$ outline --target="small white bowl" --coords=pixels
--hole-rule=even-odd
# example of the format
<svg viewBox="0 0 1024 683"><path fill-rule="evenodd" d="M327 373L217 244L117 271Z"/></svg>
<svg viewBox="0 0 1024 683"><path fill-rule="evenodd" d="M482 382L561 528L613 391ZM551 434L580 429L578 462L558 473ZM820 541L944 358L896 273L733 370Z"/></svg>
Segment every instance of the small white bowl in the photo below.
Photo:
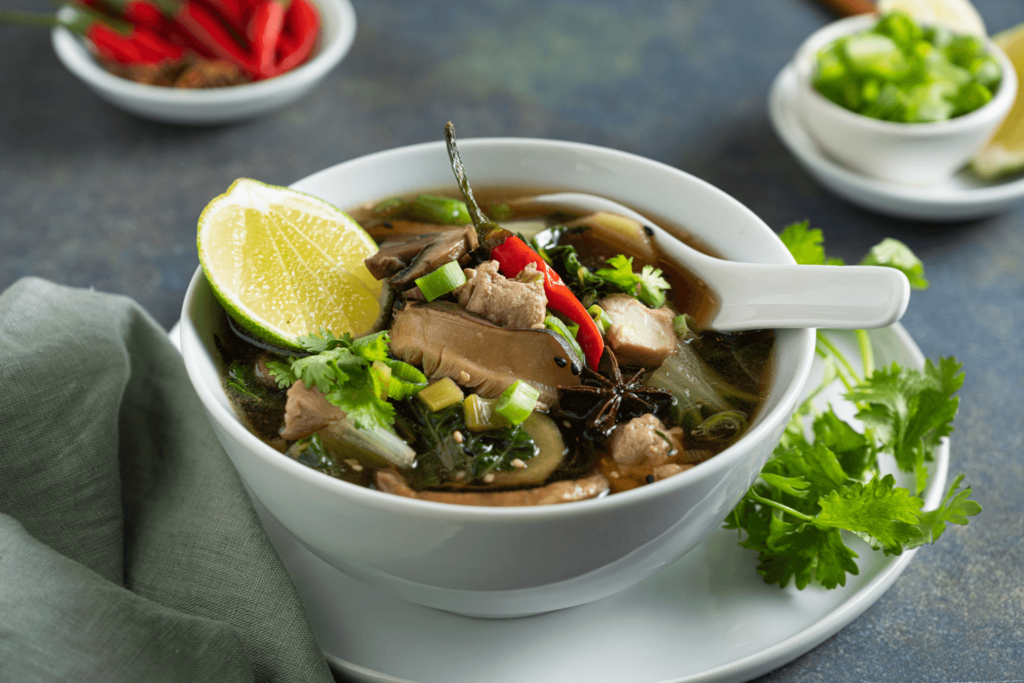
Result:
<svg viewBox="0 0 1024 683"><path fill-rule="evenodd" d="M406 601L469 615L504 617L546 612L596 600L629 587L667 567L714 531L756 478L779 439L802 391L814 353L814 330L777 330L774 374L766 400L747 433L737 443L701 465L656 484L598 499L559 505L501 509L433 503L386 494L341 481L307 467L270 448L240 424L225 394L217 367L214 333L222 323L223 311L214 298L201 269L197 270L184 300L181 322L182 353L188 373L217 435L245 482L274 517L313 553L346 574ZM528 139L467 139L459 144L473 182L479 185L540 186L600 194L654 216L670 216L727 258L756 263L794 263L778 237L747 208L717 188L667 165L617 151L582 144ZM301 180L292 187L343 207L432 188L455 186L443 141L382 152L343 163Z"/></svg>
<svg viewBox="0 0 1024 683"><path fill-rule="evenodd" d="M859 15L832 23L814 33L801 46L793 59L797 75L797 102L801 119L810 134L825 151L854 169L872 177L899 184L922 186L946 180L961 168L980 150L1012 108L1017 93L1017 77L1012 63L998 46L986 38L986 49L999 61L1003 75L998 91L990 102L971 113L945 121L930 123L899 123L875 119L852 112L834 103L815 90L812 84L818 51L837 38L871 28L879 18L875 15Z"/></svg>
<svg viewBox="0 0 1024 683"><path fill-rule="evenodd" d="M322 21L321 34L317 52L304 64L280 76L253 83L229 87L205 89L182 89L141 84L113 75L101 67L80 39L62 27L54 28L51 35L54 49L63 65L87 85L94 93L114 106L141 117L168 123L201 125L220 124L256 117L290 104L310 92L342 59L351 47L356 31L355 12L349 0L311 0L318 8Z"/></svg>

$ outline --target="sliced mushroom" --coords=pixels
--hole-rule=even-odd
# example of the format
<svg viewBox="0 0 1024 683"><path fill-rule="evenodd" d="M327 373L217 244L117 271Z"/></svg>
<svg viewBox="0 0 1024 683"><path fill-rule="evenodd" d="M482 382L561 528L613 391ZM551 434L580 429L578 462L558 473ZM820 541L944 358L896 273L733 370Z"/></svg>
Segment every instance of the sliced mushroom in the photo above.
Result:
<svg viewBox="0 0 1024 683"><path fill-rule="evenodd" d="M376 475L376 485L379 491L421 500L453 504L498 507L548 505L583 500L600 496L609 490L609 482L600 474L593 474L577 480L561 481L541 487L526 490L491 492L464 492L414 491L398 472L389 469L378 471Z"/></svg>
<svg viewBox="0 0 1024 683"><path fill-rule="evenodd" d="M615 253L624 253L639 258L640 265L658 263L658 253L653 241L641 223L617 214L605 212L598 212L580 218L567 224L567 227L589 227L594 237L608 245Z"/></svg>
<svg viewBox="0 0 1024 683"><path fill-rule="evenodd" d="M557 402L557 386L579 386L582 361L559 334L548 330L530 330L502 328L452 303L436 301L431 303L407 302L401 310L396 308L390 332L391 351L398 359L421 367L429 378L450 377L465 386L474 387L481 396L489 398L499 396L503 390L517 380L526 381L540 390L541 408L548 408Z"/></svg>
<svg viewBox="0 0 1024 683"><path fill-rule="evenodd" d="M476 231L470 226L462 228L413 236L409 239L394 243L384 242L379 252L363 261L373 276L378 279L388 278L388 282L395 290L403 290L411 287L416 279L451 261L458 261L479 246Z"/></svg>
<svg viewBox="0 0 1024 683"><path fill-rule="evenodd" d="M379 251L363 261L365 265L375 279L381 280L392 276L406 268L416 256L438 236L439 232L431 232L413 236L407 239L388 240L380 244Z"/></svg>

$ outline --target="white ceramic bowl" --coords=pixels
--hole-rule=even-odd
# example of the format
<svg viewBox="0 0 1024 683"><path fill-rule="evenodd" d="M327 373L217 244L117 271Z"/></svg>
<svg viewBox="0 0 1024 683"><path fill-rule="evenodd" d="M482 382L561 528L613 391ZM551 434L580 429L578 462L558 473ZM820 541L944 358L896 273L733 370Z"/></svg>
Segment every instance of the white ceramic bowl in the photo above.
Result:
<svg viewBox="0 0 1024 683"><path fill-rule="evenodd" d="M814 351L814 330L784 330L777 333L774 379L765 405L742 440L709 461L662 482L602 499L542 507L499 509L433 503L388 495L338 480L301 465L264 444L240 424L225 395L217 371L213 333L223 315L200 268L193 278L184 302L181 323L182 350L187 370L220 440L248 486L278 521L315 554L345 573L404 600L465 614L496 617L541 613L593 601L638 583L674 562L715 530L754 480L782 434L806 380ZM587 145L530 139L468 139L459 144L470 176L477 185L532 185L601 194L653 215L670 216L730 259L762 263L794 262L776 235L748 209L715 187L669 166L629 154ZM436 142L383 152L342 163L300 181L292 186L342 207L426 189L455 186L443 142Z"/></svg>
<svg viewBox="0 0 1024 683"><path fill-rule="evenodd" d="M838 37L870 29L878 19L876 15L860 15L833 22L811 35L799 48L793 60L797 75L797 104L800 116L809 133L825 151L854 169L872 177L900 184L922 186L948 179L982 148L1013 106L1017 90L1017 77L1012 63L992 41L986 40L987 49L998 59L1003 71L1003 79L997 92L990 102L971 113L946 121L931 123L899 123L873 119L848 110L830 101L813 88L812 80L816 67L816 53Z"/></svg>
<svg viewBox="0 0 1024 683"><path fill-rule="evenodd" d="M137 116L167 123L202 125L227 123L256 117L288 105L311 91L342 59L351 47L356 31L355 12L349 0L312 0L321 13L322 25L319 45L312 58L304 64L278 77L239 86L194 90L145 85L110 74L98 64L81 40L62 27L54 28L51 35L54 50L63 65L100 97L113 105Z"/></svg>

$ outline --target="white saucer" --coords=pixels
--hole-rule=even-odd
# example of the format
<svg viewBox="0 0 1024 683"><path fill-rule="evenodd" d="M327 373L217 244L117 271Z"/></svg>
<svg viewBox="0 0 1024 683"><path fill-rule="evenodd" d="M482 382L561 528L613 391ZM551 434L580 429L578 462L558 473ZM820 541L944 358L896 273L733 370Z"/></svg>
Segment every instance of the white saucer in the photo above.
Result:
<svg viewBox="0 0 1024 683"><path fill-rule="evenodd" d="M903 186L867 177L851 169L824 153L804 129L795 105L797 73L790 63L777 76L770 90L768 104L769 117L777 135L809 173L830 190L853 203L873 211L898 217L930 221L948 221L980 218L1007 211L1024 201L1024 176L1014 175L1005 180L986 182L967 171L962 171L947 181L924 187Z"/></svg>
<svg viewBox="0 0 1024 683"><path fill-rule="evenodd" d="M720 529L689 554L659 574L623 592L587 605L533 617L504 620L482 620L454 615L396 600L345 576L306 550L254 499L265 528L295 582L325 655L336 672L359 683L523 683L622 683L732 682L749 680L795 659L843 628L878 599L907 566L914 552L886 558L855 538L849 540L860 556L860 575L848 578L847 587L828 592L814 585L803 591L766 585L754 571L755 554L737 547L737 534ZM923 367L923 355L903 327L898 325L872 332L879 365L896 361L912 367ZM936 506L944 492L949 456L948 441L938 450L932 481L924 496L927 510ZM854 411L835 385L820 397L821 404L831 401L839 415L848 420ZM830 333L853 363L859 358L851 333ZM822 367L817 362L808 385L814 387L821 378ZM176 327L169 334L177 342Z"/></svg>

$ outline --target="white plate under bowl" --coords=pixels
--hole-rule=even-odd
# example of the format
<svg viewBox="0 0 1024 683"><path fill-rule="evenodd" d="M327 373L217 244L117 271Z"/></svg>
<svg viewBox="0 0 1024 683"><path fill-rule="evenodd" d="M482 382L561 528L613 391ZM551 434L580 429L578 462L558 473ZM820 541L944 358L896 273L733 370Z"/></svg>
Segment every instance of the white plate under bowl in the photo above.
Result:
<svg viewBox="0 0 1024 683"><path fill-rule="evenodd" d="M904 186L868 177L853 170L823 152L804 128L797 107L797 74L793 64L788 64L777 76L770 90L768 102L769 118L778 137L809 173L834 193L866 209L893 216L926 221L950 221L982 218L1007 211L1024 202L1024 176L1017 174L1002 180L986 182L965 169L946 181L923 187Z"/></svg>
<svg viewBox="0 0 1024 683"><path fill-rule="evenodd" d="M736 533L721 529L669 568L635 586L607 598L581 606L531 617L500 620L471 619L392 598L340 573L303 547L253 498L266 530L294 581L331 668L347 680L363 683L556 683L728 683L746 681L788 663L830 637L870 607L892 585L917 551L887 558L851 535L846 540L859 552L860 575L848 577L847 586L829 591L813 585L802 591L766 585L754 571L756 554L738 547ZM923 368L923 354L900 324L871 332L879 366L895 361L910 367ZM937 452L930 483L923 496L926 510L936 507L944 492L949 462L949 443L945 439ZM830 401L841 418L850 419L855 411L836 383L815 400L821 407ZM829 333L854 364L859 358L852 332ZM823 367L816 359L807 388L819 384ZM169 334L177 346L177 326Z"/></svg>

